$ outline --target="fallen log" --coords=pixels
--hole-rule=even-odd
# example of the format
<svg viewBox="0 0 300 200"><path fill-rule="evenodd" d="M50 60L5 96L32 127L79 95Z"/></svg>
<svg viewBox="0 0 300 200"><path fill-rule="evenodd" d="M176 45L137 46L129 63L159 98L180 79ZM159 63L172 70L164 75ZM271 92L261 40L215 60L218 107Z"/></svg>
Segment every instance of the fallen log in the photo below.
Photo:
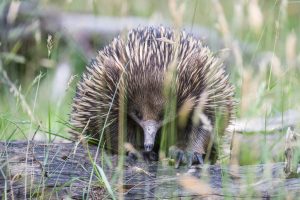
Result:
<svg viewBox="0 0 300 200"><path fill-rule="evenodd" d="M118 165L118 155L106 155L100 152L95 165L93 160L98 148L94 146L77 145L73 143L55 143L49 144L31 141L18 142L0 142L0 198L5 199L23 199L27 198L60 199L66 198L81 199L89 197L93 199L116 198L122 197L126 199L162 199L186 197L190 198L221 199L225 197L236 198L273 198L289 197L293 199L300 195L300 178L294 178L286 179L284 172L284 163L280 163L245 166L207 165L198 168L188 169L184 166L179 169L175 169L164 161L160 162L145 163L139 160L134 166L126 165ZM101 176L101 171L96 169L103 169L105 177ZM110 185L105 184L106 177ZM111 195L109 188L111 186Z"/></svg>

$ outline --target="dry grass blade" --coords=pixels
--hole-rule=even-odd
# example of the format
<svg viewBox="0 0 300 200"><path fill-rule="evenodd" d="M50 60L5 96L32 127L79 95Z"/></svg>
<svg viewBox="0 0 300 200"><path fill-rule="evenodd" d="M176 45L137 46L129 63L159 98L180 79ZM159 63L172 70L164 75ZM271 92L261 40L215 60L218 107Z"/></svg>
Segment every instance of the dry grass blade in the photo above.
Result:
<svg viewBox="0 0 300 200"><path fill-rule="evenodd" d="M179 180L179 184L185 189L191 192L195 193L199 195L211 195L213 192L211 188L207 183L202 180L201 180L189 175L183 175Z"/></svg>
<svg viewBox="0 0 300 200"><path fill-rule="evenodd" d="M19 10L21 2L17 1L13 1L10 5L9 10L7 16L7 20L8 24L13 24L15 21L18 15Z"/></svg>
<svg viewBox="0 0 300 200"><path fill-rule="evenodd" d="M250 0L248 6L248 22L250 26L254 31L254 32L259 33L263 25L263 15L259 6L257 0Z"/></svg>
<svg viewBox="0 0 300 200"><path fill-rule="evenodd" d="M176 0L170 0L168 1L169 5L169 10L173 19L173 21L175 25L175 27L180 27L182 24L184 14L185 10L185 3L183 0L182 2L179 6L178 3Z"/></svg>
<svg viewBox="0 0 300 200"><path fill-rule="evenodd" d="M13 82L11 81L6 72L1 66L0 69L2 73L2 75L6 84L10 87L10 91L15 97L20 99L21 105L23 109L27 114L30 117L31 121L35 122L36 123L40 126L41 126L41 124L35 117L32 110L26 100L25 97Z"/></svg>
<svg viewBox="0 0 300 200"><path fill-rule="evenodd" d="M297 37L295 33L293 32L292 32L287 36L286 45L286 59L288 66L292 68L295 67L296 61L296 57L297 51L296 53L297 45Z"/></svg>

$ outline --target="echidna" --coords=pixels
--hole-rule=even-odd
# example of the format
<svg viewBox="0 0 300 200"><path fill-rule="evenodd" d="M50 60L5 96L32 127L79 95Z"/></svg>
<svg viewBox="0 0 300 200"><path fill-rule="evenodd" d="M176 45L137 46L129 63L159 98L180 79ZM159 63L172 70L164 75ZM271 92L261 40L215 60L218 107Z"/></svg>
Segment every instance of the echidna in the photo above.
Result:
<svg viewBox="0 0 300 200"><path fill-rule="evenodd" d="M161 134L162 126L172 122L179 122L180 116L185 115L185 125L176 126L177 133L167 131L167 138L176 133L177 142L171 153L177 159L176 166L187 159L189 166L193 163L203 163L203 156L214 147L213 138L217 119L222 119L222 126L226 128L232 118L233 104L233 88L229 81L223 66L207 47L203 45L201 41L184 32L177 32L171 29L161 26L159 27L149 27L137 28L129 31L127 38L117 37L111 43L98 53L97 57L90 63L77 86L76 94L73 102L70 123L73 127L71 133L78 135L83 133L105 144L107 148L113 151L118 149L119 131L125 126L125 141L131 143L135 148L144 147L144 152L157 152L159 144L157 135ZM173 116L168 115L166 107L170 105L170 101L175 101ZM124 123L120 123L120 116L125 118ZM169 95L166 88L171 88Z"/></svg>

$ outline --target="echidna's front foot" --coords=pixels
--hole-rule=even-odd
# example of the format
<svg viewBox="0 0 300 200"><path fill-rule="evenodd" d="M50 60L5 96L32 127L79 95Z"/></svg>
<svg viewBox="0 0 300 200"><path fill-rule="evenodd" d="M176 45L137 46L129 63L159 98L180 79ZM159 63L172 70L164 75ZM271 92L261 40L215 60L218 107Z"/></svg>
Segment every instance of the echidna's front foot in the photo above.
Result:
<svg viewBox="0 0 300 200"><path fill-rule="evenodd" d="M200 164L200 165L204 164L203 158L203 154L197 153L198 152L188 151L184 151L179 148L175 146L171 146L169 149L169 154L172 159L175 159L175 168L179 168L180 164L187 164L189 168L194 164Z"/></svg>
<svg viewBox="0 0 300 200"><path fill-rule="evenodd" d="M159 160L158 159L158 154L153 151L147 152L145 151L141 154L143 154L143 157L146 162L155 161Z"/></svg>
<svg viewBox="0 0 300 200"><path fill-rule="evenodd" d="M139 156L138 155L136 152L129 151L128 153L127 151L126 162L129 163L130 165L134 165L137 161Z"/></svg>
<svg viewBox="0 0 300 200"><path fill-rule="evenodd" d="M141 160L141 156L146 162L157 161L158 159L158 154L153 151L148 152L144 151L140 154L139 152L128 151L126 155L127 155L126 160L127 163L131 165L137 164L136 163L140 158Z"/></svg>

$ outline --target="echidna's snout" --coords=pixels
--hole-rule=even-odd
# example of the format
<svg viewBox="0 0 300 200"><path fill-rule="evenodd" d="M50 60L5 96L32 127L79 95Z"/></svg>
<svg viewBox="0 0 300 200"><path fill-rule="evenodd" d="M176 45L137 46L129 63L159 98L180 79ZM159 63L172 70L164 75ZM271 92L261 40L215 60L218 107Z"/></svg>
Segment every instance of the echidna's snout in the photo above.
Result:
<svg viewBox="0 0 300 200"><path fill-rule="evenodd" d="M160 127L160 123L156 121L152 120L145 120L147 121L143 121L140 123L143 129L144 133L144 147L146 152L151 152L154 146L156 134L158 130Z"/></svg>

